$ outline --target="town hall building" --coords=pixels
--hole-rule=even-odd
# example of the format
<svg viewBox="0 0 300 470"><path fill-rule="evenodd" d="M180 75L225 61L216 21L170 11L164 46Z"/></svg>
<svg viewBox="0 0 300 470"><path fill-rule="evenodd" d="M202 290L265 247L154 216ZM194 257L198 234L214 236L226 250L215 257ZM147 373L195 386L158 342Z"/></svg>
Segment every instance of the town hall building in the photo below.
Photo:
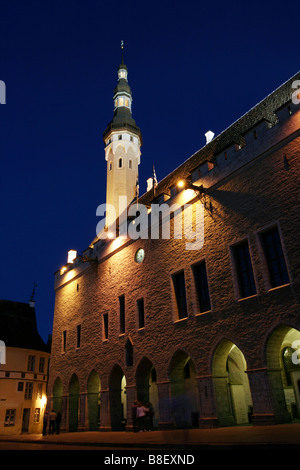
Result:
<svg viewBox="0 0 300 470"><path fill-rule="evenodd" d="M114 93L114 114L103 135L107 175L107 210L105 222L82 254L73 253L67 264L55 273L55 305L47 407L62 411L61 430L132 430L131 408L135 400L152 404L154 411L154 427L160 429L227 426L250 423L257 425L287 423L300 418L300 370L298 354L300 350L300 259L299 238L300 100L293 87L300 78L299 72L216 137L208 134L206 145L159 182L150 181L146 193L140 196L137 191L138 174L141 157L142 133L132 116L132 95L128 80L128 70L122 58L118 71L118 81Z"/></svg>

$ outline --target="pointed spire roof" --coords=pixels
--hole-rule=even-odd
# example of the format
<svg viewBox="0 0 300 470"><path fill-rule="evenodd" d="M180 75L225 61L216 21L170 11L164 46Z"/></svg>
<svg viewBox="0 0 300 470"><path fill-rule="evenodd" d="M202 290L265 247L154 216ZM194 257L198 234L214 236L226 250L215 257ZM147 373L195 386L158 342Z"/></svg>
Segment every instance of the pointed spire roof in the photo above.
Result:
<svg viewBox="0 0 300 470"><path fill-rule="evenodd" d="M140 130L136 125L136 123L132 116L131 108L132 98L132 94L131 89L128 83L127 77L127 73L128 69L124 62L124 43L125 42L121 41L121 62L118 68L118 81L117 85L114 90L113 98L115 103L114 115L112 121L108 125L103 135L103 139L105 140L108 134L113 130L123 129L126 128L135 133L139 135L141 140L141 134ZM128 103L128 105L125 105L125 98ZM124 98L121 104L121 99L120 101L119 98ZM124 70L124 73L120 72Z"/></svg>

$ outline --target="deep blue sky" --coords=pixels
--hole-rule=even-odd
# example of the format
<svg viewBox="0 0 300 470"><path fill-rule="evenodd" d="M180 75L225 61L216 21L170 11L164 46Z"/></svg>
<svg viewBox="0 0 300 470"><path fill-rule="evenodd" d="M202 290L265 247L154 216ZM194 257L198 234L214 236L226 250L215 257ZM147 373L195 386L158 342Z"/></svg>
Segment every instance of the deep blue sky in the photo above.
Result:
<svg viewBox="0 0 300 470"><path fill-rule="evenodd" d="M133 94L133 115L144 136L140 169L140 193L146 192L146 180L152 173L153 163L159 181L205 144L205 131L211 130L218 134L299 70L299 16L296 7L287 8L281 2L261 1L243 2L155 1L106 1L10 0L1 4L0 31L0 80L5 81L7 89L7 104L0 107L0 159L1 242L0 299L28 302L36 280L36 307L39 332L45 341L52 330L54 304L53 273L66 263L67 251L72 248L82 252L94 238L97 223L96 208L105 201L106 168L102 135L113 114L113 90L117 82L117 69L120 62L120 40L125 42L125 61L129 70L129 81Z"/></svg>

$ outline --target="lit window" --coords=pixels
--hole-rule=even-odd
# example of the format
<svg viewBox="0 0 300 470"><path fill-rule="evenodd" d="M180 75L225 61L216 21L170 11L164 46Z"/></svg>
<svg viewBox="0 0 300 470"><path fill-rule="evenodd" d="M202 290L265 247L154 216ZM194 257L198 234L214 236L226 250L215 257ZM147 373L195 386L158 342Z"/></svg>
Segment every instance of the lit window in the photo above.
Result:
<svg viewBox="0 0 300 470"><path fill-rule="evenodd" d="M119 99L119 106L124 106L124 98L122 97L120 98Z"/></svg>
<svg viewBox="0 0 300 470"><path fill-rule="evenodd" d="M40 419L40 408L35 408L34 415L34 423L39 423Z"/></svg>
<svg viewBox="0 0 300 470"><path fill-rule="evenodd" d="M119 78L123 78L126 79L127 77L127 75L126 70L120 70L119 73Z"/></svg>
<svg viewBox="0 0 300 470"><path fill-rule="evenodd" d="M129 100L127 99L125 99L125 106L129 107Z"/></svg>
<svg viewBox="0 0 300 470"><path fill-rule="evenodd" d="M6 410L4 426L14 426L15 424L16 409L8 409Z"/></svg>

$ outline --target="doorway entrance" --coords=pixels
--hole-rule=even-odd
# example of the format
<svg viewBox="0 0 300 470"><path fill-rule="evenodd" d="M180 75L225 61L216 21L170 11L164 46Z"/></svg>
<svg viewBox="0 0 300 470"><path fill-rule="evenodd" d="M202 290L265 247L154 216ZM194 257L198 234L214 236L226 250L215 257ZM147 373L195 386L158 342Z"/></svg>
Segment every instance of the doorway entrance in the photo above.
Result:
<svg viewBox="0 0 300 470"><path fill-rule="evenodd" d="M29 431L29 424L30 412L30 408L25 408L23 411L22 428L22 432L24 432L24 433Z"/></svg>

